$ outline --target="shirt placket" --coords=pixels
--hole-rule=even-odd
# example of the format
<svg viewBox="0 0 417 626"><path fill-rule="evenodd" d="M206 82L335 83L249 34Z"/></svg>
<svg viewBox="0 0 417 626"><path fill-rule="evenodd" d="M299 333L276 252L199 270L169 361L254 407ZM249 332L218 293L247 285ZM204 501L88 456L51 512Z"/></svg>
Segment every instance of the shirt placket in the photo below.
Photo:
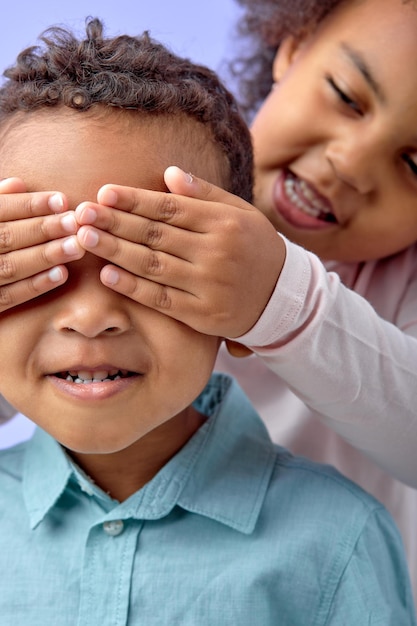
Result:
<svg viewBox="0 0 417 626"><path fill-rule="evenodd" d="M139 535L143 526L143 522L133 519L117 519L108 517L91 528L87 538L83 560L80 591L80 605L77 626L126 626L128 622L132 577L132 570Z"/></svg>

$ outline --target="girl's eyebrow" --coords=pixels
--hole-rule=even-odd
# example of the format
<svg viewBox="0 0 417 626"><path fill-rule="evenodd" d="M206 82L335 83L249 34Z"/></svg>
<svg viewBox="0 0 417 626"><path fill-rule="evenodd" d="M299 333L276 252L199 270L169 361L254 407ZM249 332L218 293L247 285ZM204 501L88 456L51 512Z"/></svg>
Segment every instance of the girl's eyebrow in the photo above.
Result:
<svg viewBox="0 0 417 626"><path fill-rule="evenodd" d="M362 75L382 105L386 103L386 98L382 87L375 77L368 63L360 52L354 49L348 43L342 43L341 47L344 53L348 56L349 60L353 63Z"/></svg>

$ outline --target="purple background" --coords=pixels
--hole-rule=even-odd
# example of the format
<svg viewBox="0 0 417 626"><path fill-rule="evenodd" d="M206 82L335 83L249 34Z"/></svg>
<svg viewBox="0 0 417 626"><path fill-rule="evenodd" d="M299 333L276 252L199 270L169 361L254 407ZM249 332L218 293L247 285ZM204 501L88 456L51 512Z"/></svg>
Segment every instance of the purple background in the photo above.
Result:
<svg viewBox="0 0 417 626"><path fill-rule="evenodd" d="M148 29L152 36L169 46L173 51L209 66L224 76L224 61L231 56L233 45L233 30L238 14L238 10L233 0L213 0L198 3L194 0L146 0L78 0L40 0L36 2L25 0L21 2L7 2L7 7L3 8L0 23L0 67L1 71L14 62L16 55L25 47L36 43L37 36L47 27L53 25L66 25L82 34L86 16L100 17L104 22L108 36L125 33L134 35ZM33 428L32 424L22 416L18 416L0 427L0 448L4 448L30 436Z"/></svg>
<svg viewBox="0 0 417 626"><path fill-rule="evenodd" d="M66 25L82 33L86 16L100 17L104 21L108 35L123 33L135 35L149 29L152 36L168 45L176 52L203 63L219 71L221 62L230 47L232 31L239 10L233 0L213 0L198 3L194 0L112 0L48 0L39 0L35 2L24 0L19 2L7 2L7 9L3 9L0 24L0 65L2 69L13 62L17 54L22 48L34 44L37 36L50 25Z"/></svg>

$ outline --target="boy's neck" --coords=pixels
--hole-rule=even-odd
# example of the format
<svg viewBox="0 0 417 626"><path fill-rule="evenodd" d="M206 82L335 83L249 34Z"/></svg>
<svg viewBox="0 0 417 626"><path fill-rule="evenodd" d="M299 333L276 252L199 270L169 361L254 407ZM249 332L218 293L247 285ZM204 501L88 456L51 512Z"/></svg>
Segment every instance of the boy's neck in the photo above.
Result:
<svg viewBox="0 0 417 626"><path fill-rule="evenodd" d="M121 502L125 500L151 480L166 463L179 451L200 427L206 418L196 411L193 407L189 407L186 411L153 430L129 447L123 450L108 454L89 454L67 451L74 460L80 467L99 487L113 498Z"/></svg>

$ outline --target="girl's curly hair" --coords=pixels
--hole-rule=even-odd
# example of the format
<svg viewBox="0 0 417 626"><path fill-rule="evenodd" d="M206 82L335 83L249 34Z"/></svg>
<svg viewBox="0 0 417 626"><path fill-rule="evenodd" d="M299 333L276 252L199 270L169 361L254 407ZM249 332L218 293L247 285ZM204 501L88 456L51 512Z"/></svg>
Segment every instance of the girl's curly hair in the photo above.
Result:
<svg viewBox="0 0 417 626"><path fill-rule="evenodd" d="M333 8L345 0L235 0L244 10L237 27L238 34L244 43L242 47L245 51L239 59L234 60L231 64L231 72L237 80L242 109L249 118L254 114L270 91L272 83L272 64L278 48L283 38L289 35L297 36L308 28L312 27L325 17Z"/></svg>
<svg viewBox="0 0 417 626"><path fill-rule="evenodd" d="M281 42L287 35L298 36L307 30L313 28L335 8L339 5L350 0L235 0L243 9L242 15L237 25L237 33L242 39L242 55L230 63L230 72L237 81L241 107L248 119L252 118L271 89L272 81L272 66L274 58ZM402 4L411 4L416 8L416 0L402 0Z"/></svg>
<svg viewBox="0 0 417 626"><path fill-rule="evenodd" d="M150 37L148 31L137 37L124 35L108 38L103 37L103 23L98 19L89 18L86 22L86 39L79 39L67 29L55 27L46 30L39 38L41 44L23 50L18 56L15 64L4 72L5 79L0 89L0 124L18 112L32 112L47 107L65 106L81 112L98 105L104 105L143 112L154 116L184 114L204 124L211 134L214 145L219 148L225 157L230 169L228 190L250 201L252 197L253 156L249 131L239 111L235 100L213 71L176 55Z"/></svg>

